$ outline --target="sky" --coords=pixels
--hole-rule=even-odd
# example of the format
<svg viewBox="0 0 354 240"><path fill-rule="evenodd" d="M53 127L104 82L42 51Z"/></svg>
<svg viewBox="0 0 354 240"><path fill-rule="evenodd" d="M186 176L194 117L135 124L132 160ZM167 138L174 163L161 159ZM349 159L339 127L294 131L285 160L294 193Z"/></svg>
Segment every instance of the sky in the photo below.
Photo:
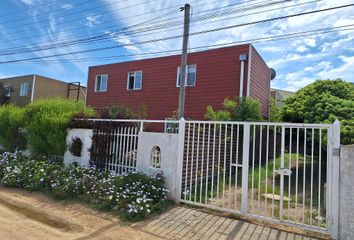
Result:
<svg viewBox="0 0 354 240"><path fill-rule="evenodd" d="M340 78L354 83L354 10L353 6L294 17L236 27L231 26L257 21L354 3L353 0L298 0L192 0L188 1L174 0L20 0L2 0L0 11L0 78L31 74L37 74L69 82L80 82L86 86L89 66L175 54L179 54L182 45L183 13L180 9L185 3L191 4L191 33L223 27L228 29L191 35L189 41L189 52L243 43L252 43L268 65L276 70L277 76L271 83L271 87L294 91L318 79L333 79ZM299 36L279 40L283 35L307 32Z"/></svg>

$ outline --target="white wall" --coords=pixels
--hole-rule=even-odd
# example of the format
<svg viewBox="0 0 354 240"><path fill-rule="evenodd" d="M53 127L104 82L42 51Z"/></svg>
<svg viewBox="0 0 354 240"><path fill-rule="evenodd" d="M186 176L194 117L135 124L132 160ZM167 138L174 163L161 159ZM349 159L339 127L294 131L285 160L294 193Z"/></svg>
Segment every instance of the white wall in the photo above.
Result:
<svg viewBox="0 0 354 240"><path fill-rule="evenodd" d="M77 162L80 166L84 166L88 167L89 165L90 158L90 154L89 150L92 144L92 136L93 132L92 129L70 129L68 132L66 140L67 148L67 149L64 155L64 165L68 165L74 162ZM72 139L77 137L80 138L83 143L83 147L81 157L77 157L72 155L68 149L68 147Z"/></svg>
<svg viewBox="0 0 354 240"><path fill-rule="evenodd" d="M339 225L339 239L344 240L354 240L354 145L349 145L341 147L340 170L340 202L339 206L340 210Z"/></svg>
<svg viewBox="0 0 354 240"><path fill-rule="evenodd" d="M176 166L178 154L178 134L157 133L145 132L139 132L138 140L137 170L145 173L150 175L155 174L160 171L162 171L165 178L165 186L170 192L170 197L173 197L174 191L176 187L176 172L177 166ZM156 146L160 147L161 153L161 168L154 168L150 166L151 150Z"/></svg>

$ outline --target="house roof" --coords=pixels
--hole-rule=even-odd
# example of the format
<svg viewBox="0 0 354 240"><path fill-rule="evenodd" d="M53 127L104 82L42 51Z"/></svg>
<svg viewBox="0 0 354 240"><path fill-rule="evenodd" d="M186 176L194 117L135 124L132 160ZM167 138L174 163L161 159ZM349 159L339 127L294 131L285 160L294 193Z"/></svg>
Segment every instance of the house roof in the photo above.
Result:
<svg viewBox="0 0 354 240"><path fill-rule="evenodd" d="M144 61L148 61L154 59L165 59L178 56L182 56L181 55L180 53L176 54L166 55L161 56L151 57L138 59L125 61L121 61L110 63L98 65L89 66L89 68L101 67L102 66L112 65L126 63L137 62ZM251 43L246 43L244 44L239 44L221 47L205 49L203 50L198 50L188 53L188 55L191 55L203 52L209 52L218 51L224 49L229 49L241 47L240 48L247 46L252 46L254 50L256 50ZM265 63L265 61L264 61L261 56L262 61ZM260 54L256 51L257 54L259 55Z"/></svg>
<svg viewBox="0 0 354 240"><path fill-rule="evenodd" d="M277 89L271 88L270 92L271 91L272 92L276 92L284 99L288 98L296 94L294 93L296 92L286 91L288 90Z"/></svg>
<svg viewBox="0 0 354 240"><path fill-rule="evenodd" d="M54 81L56 81L68 84L71 82L68 82L52 78L43 76L44 75L34 74L30 74L28 75L12 76L10 77L0 78L0 81L5 80L10 80L14 78L18 78L31 77L33 78L34 75L44 78ZM80 85L81 88L86 89L86 86Z"/></svg>

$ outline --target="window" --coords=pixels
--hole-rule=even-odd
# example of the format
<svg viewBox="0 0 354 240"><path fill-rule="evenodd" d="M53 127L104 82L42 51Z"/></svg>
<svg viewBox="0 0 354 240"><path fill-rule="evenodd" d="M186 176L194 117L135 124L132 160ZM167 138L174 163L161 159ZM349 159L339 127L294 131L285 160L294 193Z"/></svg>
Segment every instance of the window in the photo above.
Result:
<svg viewBox="0 0 354 240"><path fill-rule="evenodd" d="M4 92L5 90L4 95L4 96L9 97L11 97L12 88L11 85L5 85L4 88Z"/></svg>
<svg viewBox="0 0 354 240"><path fill-rule="evenodd" d="M186 72L185 85L186 87L191 86L195 86L196 84L196 65L188 65L186 68ZM177 74L177 87L181 86L180 85L180 81L181 75L180 77L181 71L181 67L178 67Z"/></svg>
<svg viewBox="0 0 354 240"><path fill-rule="evenodd" d="M95 86L95 92L102 92L107 91L107 87L108 75L106 74L104 75L96 75Z"/></svg>
<svg viewBox="0 0 354 240"><path fill-rule="evenodd" d="M29 83L27 82L23 83L21 83L20 90L20 96L26 96L28 95Z"/></svg>
<svg viewBox="0 0 354 240"><path fill-rule="evenodd" d="M127 86L127 90L140 90L142 87L142 71L136 71L134 72L128 72Z"/></svg>
<svg viewBox="0 0 354 240"><path fill-rule="evenodd" d="M151 153L150 166L154 168L161 168L161 154L160 147L156 146L154 146L151 151Z"/></svg>

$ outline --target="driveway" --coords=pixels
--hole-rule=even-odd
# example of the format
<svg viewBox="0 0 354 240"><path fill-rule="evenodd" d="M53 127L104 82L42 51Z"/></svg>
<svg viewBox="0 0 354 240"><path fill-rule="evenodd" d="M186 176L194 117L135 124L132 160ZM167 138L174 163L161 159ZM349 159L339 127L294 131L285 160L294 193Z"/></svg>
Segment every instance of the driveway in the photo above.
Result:
<svg viewBox="0 0 354 240"><path fill-rule="evenodd" d="M224 239L228 240L239 239L281 239L279 240L298 239L309 240L310 238L249 223L215 215L182 206L178 206L159 216L154 219L134 224L127 223L117 220L117 218L111 215L93 210L83 205L65 201L58 202L40 194L0 187L0 239L22 240L41 239L114 239L189 239Z"/></svg>

